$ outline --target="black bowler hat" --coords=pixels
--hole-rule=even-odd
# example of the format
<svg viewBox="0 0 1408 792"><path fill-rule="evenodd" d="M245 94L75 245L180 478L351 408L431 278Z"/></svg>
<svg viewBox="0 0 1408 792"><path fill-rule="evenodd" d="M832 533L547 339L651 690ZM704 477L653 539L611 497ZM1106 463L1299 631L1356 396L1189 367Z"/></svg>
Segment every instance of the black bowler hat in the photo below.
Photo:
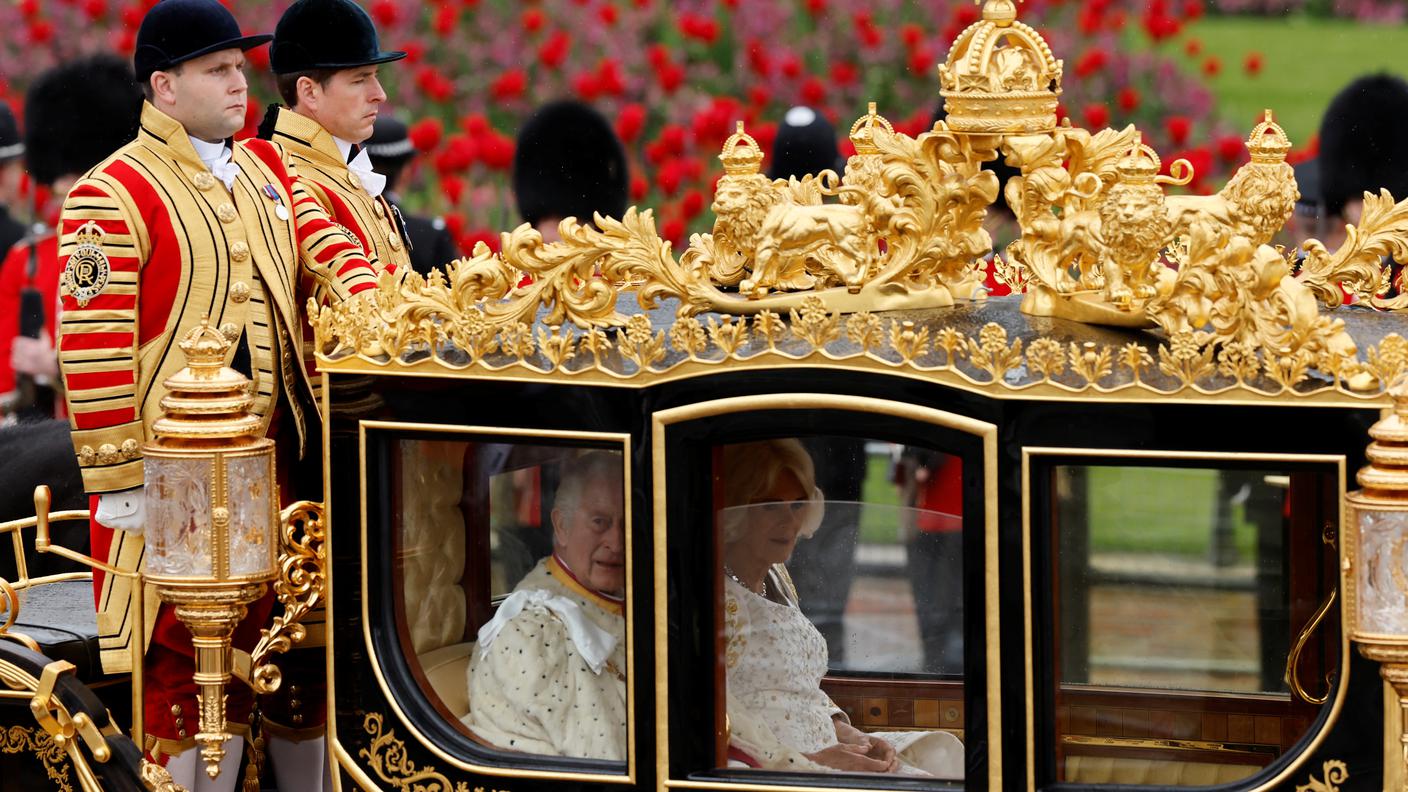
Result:
<svg viewBox="0 0 1408 792"><path fill-rule="evenodd" d="M285 11L276 27L270 54L270 65L275 74L283 75L315 70L355 68L400 60L406 57L406 52L382 52L374 24L366 12L352 0L297 0Z"/></svg>
<svg viewBox="0 0 1408 792"><path fill-rule="evenodd" d="M8 103L0 102L0 162L6 162L24 155L25 151L25 146L21 137L17 121L13 112Z"/></svg>
<svg viewBox="0 0 1408 792"><path fill-rule="evenodd" d="M136 80L145 84L154 72L167 70L183 62L218 51L235 48L247 50L270 41L272 37L268 35L245 36L230 11L217 0L161 0L147 12L138 30L133 58Z"/></svg>
<svg viewBox="0 0 1408 792"><path fill-rule="evenodd" d="M520 214L526 222L536 225L542 219L575 217L582 223L591 223L594 212L620 220L628 201L629 177L624 147L608 121L595 108L575 100L560 100L540 107L526 120L517 137L512 174L512 185Z"/></svg>

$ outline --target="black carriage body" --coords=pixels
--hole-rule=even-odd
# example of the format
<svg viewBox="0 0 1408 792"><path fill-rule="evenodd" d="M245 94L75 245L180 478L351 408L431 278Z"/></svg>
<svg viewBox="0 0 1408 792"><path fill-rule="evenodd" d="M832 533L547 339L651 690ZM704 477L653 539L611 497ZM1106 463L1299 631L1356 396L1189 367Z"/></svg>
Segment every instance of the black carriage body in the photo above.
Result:
<svg viewBox="0 0 1408 792"><path fill-rule="evenodd" d="M711 448L768 437L831 436L916 444L962 459L964 600L981 606L965 608L961 732L966 735L966 789L1075 789L1056 770L1070 745L1093 745L1099 738L1057 739L1071 730L1071 710L1116 712L1120 699L1097 696L1060 702L1059 603L1062 552L1052 532L1054 472L1059 466L1215 467L1320 475L1321 502L1298 501L1287 508L1291 529L1312 532L1316 547L1340 529L1341 497L1363 464L1368 428L1379 416L1378 405L1354 401L1145 394L1030 396L1010 388L939 381L828 361L738 370L728 367L676 377L576 384L572 380L335 363L325 369L331 419L326 442L330 551L330 735L346 788L351 784L406 789L763 788L762 786L931 789L949 785L909 779L761 774L718 769L715 751L727 726L717 714L716 624L712 598L691 592L716 592L718 555L712 537ZM392 488L395 444L406 437L561 443L619 449L627 456L630 760L624 765L496 752L477 742L431 701L399 627L395 511L407 494ZM1302 734L1294 739L1260 739L1282 743L1253 775L1218 788L1291 791L1326 773L1325 761L1344 762L1348 776L1341 789L1381 789L1382 763L1382 686L1375 665L1357 656L1340 629L1332 607L1324 663L1333 680L1325 704L1297 711ZM923 682L868 685L855 679L856 697L841 704L854 719L910 718ZM1200 745L1218 751L1239 741L1225 734L1221 749L1200 741L1208 735L1171 714L1170 729L1158 739L1125 741L1148 754ZM1327 544L1297 596L1317 601L1337 585L1337 551ZM1201 723L1239 717L1226 696ZM1315 529L1289 509L1315 509Z"/></svg>

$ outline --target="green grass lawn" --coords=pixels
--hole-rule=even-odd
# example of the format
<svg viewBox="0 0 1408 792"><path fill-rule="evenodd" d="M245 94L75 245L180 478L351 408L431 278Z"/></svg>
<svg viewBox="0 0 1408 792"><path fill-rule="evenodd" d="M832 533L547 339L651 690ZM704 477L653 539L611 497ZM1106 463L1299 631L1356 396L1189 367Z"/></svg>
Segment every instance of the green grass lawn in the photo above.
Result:
<svg viewBox="0 0 1408 792"><path fill-rule="evenodd" d="M1090 539L1092 552L1167 554L1205 558L1209 556L1214 508L1218 487L1216 471L1196 469L1095 467L1089 470L1089 499ZM1241 560L1248 561L1254 558L1255 528L1244 520L1241 507L1232 507L1234 542Z"/></svg>
<svg viewBox="0 0 1408 792"><path fill-rule="evenodd" d="M1270 19L1227 17L1202 19L1171 44L1175 57L1196 71L1208 54L1219 56L1224 66L1219 76L1205 79L1218 100L1220 116L1248 133L1265 108L1272 108L1296 147L1304 146L1317 130L1327 104L1339 90L1359 75L1384 71L1408 77L1408 26L1370 26L1343 20L1320 20L1301 17ZM1247 53L1260 52L1265 63L1259 76L1248 75L1243 66ZM1189 59L1181 49L1189 38L1197 38L1203 43L1203 54Z"/></svg>

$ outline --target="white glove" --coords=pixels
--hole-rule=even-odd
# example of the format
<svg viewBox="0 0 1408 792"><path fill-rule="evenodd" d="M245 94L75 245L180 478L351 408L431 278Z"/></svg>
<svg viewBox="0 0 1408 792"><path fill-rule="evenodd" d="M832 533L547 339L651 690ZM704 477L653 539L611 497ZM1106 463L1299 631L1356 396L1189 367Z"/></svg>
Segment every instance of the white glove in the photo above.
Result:
<svg viewBox="0 0 1408 792"><path fill-rule="evenodd" d="M98 506L93 516L97 523L112 529L126 531L134 534L142 534L145 522L145 497L143 488L136 488L126 491L99 495Z"/></svg>

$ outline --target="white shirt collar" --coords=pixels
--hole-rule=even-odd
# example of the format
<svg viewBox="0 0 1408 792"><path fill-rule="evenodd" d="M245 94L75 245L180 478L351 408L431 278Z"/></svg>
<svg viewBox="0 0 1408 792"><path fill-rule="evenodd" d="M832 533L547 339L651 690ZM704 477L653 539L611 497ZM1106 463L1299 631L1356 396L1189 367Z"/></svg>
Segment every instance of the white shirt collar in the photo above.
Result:
<svg viewBox="0 0 1408 792"><path fill-rule="evenodd" d="M192 145L200 159L209 167L216 163L229 158L230 150L225 141L215 142L209 142L192 136L188 136Z"/></svg>
<svg viewBox="0 0 1408 792"><path fill-rule="evenodd" d="M347 141L333 135L333 139L340 153L343 162L348 162L353 143Z"/></svg>

